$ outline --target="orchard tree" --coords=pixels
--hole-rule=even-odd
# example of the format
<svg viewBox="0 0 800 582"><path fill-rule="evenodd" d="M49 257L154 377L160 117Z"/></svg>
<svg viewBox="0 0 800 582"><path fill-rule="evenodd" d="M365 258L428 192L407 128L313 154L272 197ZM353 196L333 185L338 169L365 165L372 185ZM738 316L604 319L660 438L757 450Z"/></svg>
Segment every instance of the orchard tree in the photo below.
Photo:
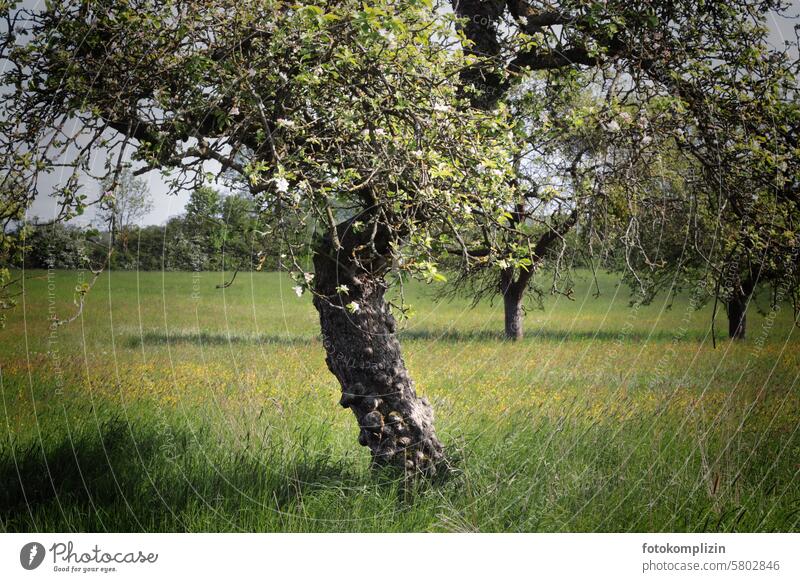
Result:
<svg viewBox="0 0 800 582"><path fill-rule="evenodd" d="M593 78L578 71L569 70L558 78L534 77L519 94L510 99L510 107L517 121L516 142L521 145L516 154L514 184L519 197L508 211L508 221L499 228L478 220L473 238L477 244L468 250L471 256L491 259L471 264L458 264L459 250L452 251L451 270L457 274L445 292L466 295L476 300L501 294L504 304L506 339L519 341L523 336L523 303L532 291L540 303L546 290L571 296L570 266L575 259L590 261L595 253L573 234L575 230L596 226L604 214L617 212L607 207L608 197L603 186L609 175L621 167L619 156L611 156L607 145L611 131L604 126L614 127L618 122L609 119L610 92L599 98L592 92ZM535 274L545 266L549 267L548 280L542 284L535 284ZM643 128L633 123L628 131L642 135Z"/></svg>
<svg viewBox="0 0 800 582"><path fill-rule="evenodd" d="M516 131L522 141L531 138L536 150L557 144L565 163L556 172L562 183L572 182L554 208L551 188L519 188L511 227L505 226L502 246L477 249L478 254L507 255L490 263L497 267L495 291L504 295L507 338L518 339L522 335L520 306L535 269L549 259L563 257L566 230L579 230L577 251L592 256L592 242L604 241L604 248L619 247L630 279L643 297L651 297L665 282L688 282L699 277L705 280L712 296L727 303L731 337L743 337L745 306L758 281L772 283L774 298L788 299L797 296L798 200L797 39L790 39L785 50L773 49L768 42L767 17L785 18L791 4L778 0L688 1L567 0L556 2L532 0L453 0L453 8L461 18L467 49L477 62L461 76L473 104L491 109L500 99L523 104ZM683 224L677 225L671 213L679 207L654 182L652 163L662 168L664 159L694 171L682 192L689 198ZM665 226L678 229L687 239L678 256L645 254L655 248ZM584 160L572 165L569 144L589 127L602 128L606 134L600 141L588 140ZM570 92L591 88L604 99L565 111ZM535 110L552 112L555 104L562 127L548 134L546 123L536 123ZM532 168L522 158L516 165L517 181L524 181ZM537 91L536 79L544 83L543 99L529 100L530 93ZM643 220L661 217L660 228L642 228ZM598 170L575 180L581 167ZM573 82L579 78L589 79L591 84Z"/></svg>
<svg viewBox="0 0 800 582"><path fill-rule="evenodd" d="M130 233L131 229L139 223L153 208L152 198L144 180L133 175L129 168L123 168L116 177L116 184L113 176L103 182L104 193L101 206L98 212L98 217L101 223L108 225L113 240L120 238L122 243L123 251L127 251Z"/></svg>
<svg viewBox="0 0 800 582"><path fill-rule="evenodd" d="M634 241L626 251L615 245L630 284L647 302L657 291L666 289L673 293L688 288L697 301L714 301L714 316L723 309L728 315L728 337L738 340L745 338L747 309L759 289L772 309L784 302L792 303L797 313L799 283L798 256L800 252L797 151L782 138L767 145L763 135L742 139L739 143L729 140L722 148L713 143L713 155L727 170L721 173L707 162L708 149L696 145L688 152L684 142L670 139L659 144L664 164L657 174L641 167L634 172L641 178L638 184L620 181L609 185L621 198L630 198L632 188L638 189ZM781 123L797 123L797 110L788 112Z"/></svg>
<svg viewBox="0 0 800 582"><path fill-rule="evenodd" d="M162 1L78 0L47 4L41 9L15 11L2 42L4 60L3 147L10 157L9 170L25 177L25 200L32 200L39 176L58 168L66 178L55 189L67 216L80 212L90 202L79 177L91 171L90 156L107 151L109 163L103 177L116 186L128 156L140 172L152 169L169 174L175 188L195 188L210 177L209 171L235 172L247 181L262 223L286 242L285 253L294 262L298 293L310 292L319 315L327 365L342 386L341 405L351 409L359 422L359 443L369 447L375 463L395 465L410 471L434 471L444 459L443 447L435 433L431 405L417 395L395 335L395 319L385 298L387 273L393 265L425 280L439 277L435 260L445 246L462 238L478 211L485 222L506 222L504 211L515 195L510 184L511 128L505 107L475 108L460 92L460 74L472 61L460 48L451 19L427 0L360 2L345 0L300 4L275 0ZM319 231L313 242L313 272L299 262L296 233Z"/></svg>

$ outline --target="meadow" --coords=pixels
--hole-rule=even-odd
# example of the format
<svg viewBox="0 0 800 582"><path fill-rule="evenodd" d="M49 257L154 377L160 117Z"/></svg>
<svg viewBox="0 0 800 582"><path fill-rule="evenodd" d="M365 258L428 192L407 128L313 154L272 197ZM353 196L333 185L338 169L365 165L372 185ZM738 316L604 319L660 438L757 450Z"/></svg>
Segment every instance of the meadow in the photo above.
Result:
<svg viewBox="0 0 800 582"><path fill-rule="evenodd" d="M407 284L404 294L414 313L401 327L404 356L420 392L434 404L438 433L455 467L445 479L425 483L370 469L368 451L356 443L358 428L351 413L338 406L339 386L325 366L317 318L308 296L295 297L289 277L274 273L240 273L232 287L217 290L222 273L111 272L101 275L78 320L50 331L50 317L72 315L74 288L87 274L37 271L25 273L25 293L0 332L0 375L3 427L0 431L0 531L798 531L800 523L800 349L789 306L772 313L749 312L747 341L732 343L722 336L728 325L722 313L717 320L717 348L710 341L710 304L697 309L686 296L631 308L629 291L610 274L601 274L599 298L586 274L578 279L574 298L548 297L542 310L528 309L525 340L515 343L502 342L502 304L438 301L424 284Z"/></svg>

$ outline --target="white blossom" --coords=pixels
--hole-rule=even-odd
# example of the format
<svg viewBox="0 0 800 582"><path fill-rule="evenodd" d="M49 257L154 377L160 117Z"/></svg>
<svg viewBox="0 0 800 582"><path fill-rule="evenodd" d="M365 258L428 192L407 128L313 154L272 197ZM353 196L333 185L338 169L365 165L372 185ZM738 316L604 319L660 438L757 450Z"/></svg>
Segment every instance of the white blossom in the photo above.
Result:
<svg viewBox="0 0 800 582"><path fill-rule="evenodd" d="M382 128L378 128L371 131L372 135L379 137L386 135L386 131ZM361 132L362 137L369 137L370 135L370 130L366 129Z"/></svg>
<svg viewBox="0 0 800 582"><path fill-rule="evenodd" d="M287 128L291 128L295 127L295 123L293 120L282 118L281 118L277 120L277 126Z"/></svg>
<svg viewBox="0 0 800 582"><path fill-rule="evenodd" d="M353 301L354 302L351 302L346 305L346 309L351 313L355 313L359 311L360 311L360 306L357 302Z"/></svg>
<svg viewBox="0 0 800 582"><path fill-rule="evenodd" d="M302 296L304 291L303 287L299 286L295 286L292 288L295 293L298 297L301 297Z"/></svg>
<svg viewBox="0 0 800 582"><path fill-rule="evenodd" d="M388 41L389 44L391 45L395 43L396 38L393 32L385 30L386 29L379 29L378 34Z"/></svg>
<svg viewBox="0 0 800 582"><path fill-rule="evenodd" d="M288 193L289 183L284 177L279 177L274 180L275 187L279 193Z"/></svg>

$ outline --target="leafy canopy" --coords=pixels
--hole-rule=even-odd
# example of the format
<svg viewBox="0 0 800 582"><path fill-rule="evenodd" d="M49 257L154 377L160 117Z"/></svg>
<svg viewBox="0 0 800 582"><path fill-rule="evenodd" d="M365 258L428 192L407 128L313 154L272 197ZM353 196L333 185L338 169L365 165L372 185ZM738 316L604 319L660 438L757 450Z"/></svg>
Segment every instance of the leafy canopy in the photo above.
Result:
<svg viewBox="0 0 800 582"><path fill-rule="evenodd" d="M105 153L109 160L102 177L117 179L128 154L140 171L150 168L170 172L174 187L194 188L220 175L233 173L248 184L269 235L295 240L293 233L327 229L344 220L349 230L366 233L360 253L396 254L404 267L430 277L437 246L459 236L459 230L476 215L500 223L512 188L508 183L511 121L502 105L490 110L477 110L459 95L460 73L468 65L452 21L427 0L362 2L346 0L299 3L276 0L213 1L100 0L51 3L42 11L16 11L16 27L22 30L3 50L8 63L2 82L11 90L1 109L6 171L22 177L30 201L41 173L68 170L57 192L66 216L78 215L91 201L81 188L80 173L91 173L91 156Z"/></svg>

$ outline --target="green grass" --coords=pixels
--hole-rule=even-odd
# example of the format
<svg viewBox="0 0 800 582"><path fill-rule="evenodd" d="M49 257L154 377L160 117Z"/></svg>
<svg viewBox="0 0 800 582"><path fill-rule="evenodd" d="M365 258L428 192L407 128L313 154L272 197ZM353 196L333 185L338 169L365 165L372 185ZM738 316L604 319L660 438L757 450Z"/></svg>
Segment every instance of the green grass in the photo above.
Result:
<svg viewBox="0 0 800 582"><path fill-rule="evenodd" d="M371 472L367 450L356 445L357 427L351 413L338 407L338 384L326 370L314 311L307 296L297 299L288 279L275 274L240 274L233 288L219 291L220 273L113 273L103 275L89 297L82 318L49 333L50 308L63 318L73 313L72 296L78 273L27 273L25 303L11 313L0 344L3 428L0 432L0 531L797 531L800 520L800 387L800 353L788 306L771 319L750 310L748 340L734 345L721 338L713 350L709 333L710 305L695 312L683 296L667 311L662 300L636 310L629 308L629 293L606 274L600 280L602 295L594 299L588 280L579 280L574 301L551 297L543 310L528 312L526 340L512 345L501 341L502 305L436 302L421 285L410 285L405 294L416 313L402 330L404 354L418 388L435 406L438 432L457 468L445 482L405 483L392 474ZM720 317L718 335L727 327Z"/></svg>

